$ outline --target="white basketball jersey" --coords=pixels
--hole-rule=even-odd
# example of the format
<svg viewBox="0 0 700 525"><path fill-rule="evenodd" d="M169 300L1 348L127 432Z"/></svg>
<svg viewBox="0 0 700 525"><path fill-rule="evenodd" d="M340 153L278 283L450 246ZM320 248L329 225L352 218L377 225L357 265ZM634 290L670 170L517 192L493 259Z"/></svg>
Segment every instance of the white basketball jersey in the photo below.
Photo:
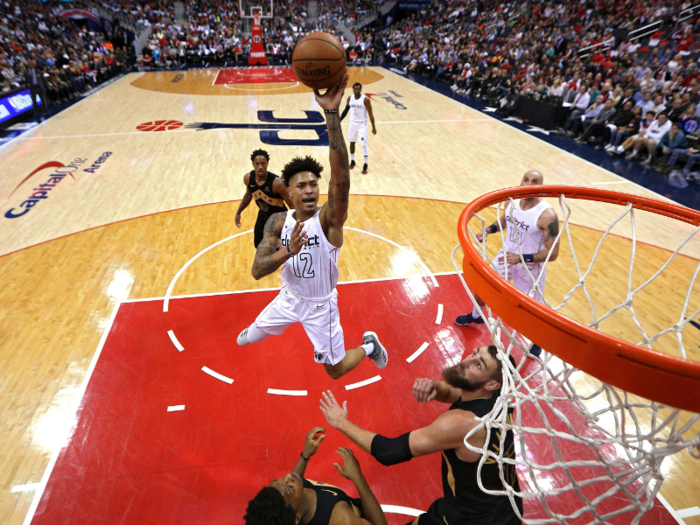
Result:
<svg viewBox="0 0 700 525"><path fill-rule="evenodd" d="M366 95L362 94L359 99L356 99L354 95L351 95L349 104L350 110L350 123L356 126L367 126L367 112L365 104Z"/></svg>
<svg viewBox="0 0 700 525"><path fill-rule="evenodd" d="M544 231L537 228L537 223L542 213L553 206L543 200L531 209L526 210L522 210L520 206L522 200L514 200L512 217L511 216L511 204L506 207L505 214L507 223L506 230L505 247L506 251L519 254L521 249L523 254L534 254L544 249Z"/></svg>
<svg viewBox="0 0 700 525"><path fill-rule="evenodd" d="M300 253L284 262L281 277L284 284L293 295L302 299L324 301L334 292L339 276L337 261L340 249L332 245L325 237L319 218L321 207L316 214L311 218L302 223L303 229L309 240L308 244L303 247ZM280 236L282 249L286 249L291 234L296 224L296 220L293 216L295 210L289 210Z"/></svg>

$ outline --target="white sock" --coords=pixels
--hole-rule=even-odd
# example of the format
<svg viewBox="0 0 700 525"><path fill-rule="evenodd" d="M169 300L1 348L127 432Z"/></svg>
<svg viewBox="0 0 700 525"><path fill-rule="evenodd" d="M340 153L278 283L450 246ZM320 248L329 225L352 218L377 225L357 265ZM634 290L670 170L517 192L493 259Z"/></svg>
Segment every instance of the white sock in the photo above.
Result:
<svg viewBox="0 0 700 525"><path fill-rule="evenodd" d="M355 159L355 154L353 153L351 153L350 156L351 161L354 161Z"/></svg>
<svg viewBox="0 0 700 525"><path fill-rule="evenodd" d="M365 350L366 354L366 356L368 356L373 353L374 349L374 343L370 342L369 343L363 344L362 343L362 348Z"/></svg>
<svg viewBox="0 0 700 525"><path fill-rule="evenodd" d="M368 156L365 155L364 158L364 164L368 164Z"/></svg>
<svg viewBox="0 0 700 525"><path fill-rule="evenodd" d="M480 314L477 306L475 305L472 312L472 317L475 319L479 319L481 316L481 314Z"/></svg>

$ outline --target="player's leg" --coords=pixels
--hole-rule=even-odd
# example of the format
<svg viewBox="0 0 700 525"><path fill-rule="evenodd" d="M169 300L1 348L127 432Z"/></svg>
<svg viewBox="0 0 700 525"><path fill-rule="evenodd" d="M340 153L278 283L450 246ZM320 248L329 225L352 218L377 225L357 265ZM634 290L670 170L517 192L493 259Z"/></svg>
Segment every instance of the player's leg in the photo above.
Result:
<svg viewBox="0 0 700 525"><path fill-rule="evenodd" d="M349 168L351 169L355 167L355 144L357 140L357 127L352 122L349 124L348 135L348 140L350 143L350 164Z"/></svg>
<svg viewBox="0 0 700 525"><path fill-rule="evenodd" d="M263 238L265 225L268 218L267 214L266 214L259 210L254 229L254 245L256 250Z"/></svg>
<svg viewBox="0 0 700 525"><path fill-rule="evenodd" d="M544 305L544 293L546 273L546 269L544 269L542 264L538 264L531 268L527 268L521 264L513 266L513 275L512 280L515 287L522 292L540 303ZM528 346L526 354L529 357L533 356L536 357L541 356L542 348L534 342L525 337ZM537 289L533 288L537 282Z"/></svg>
<svg viewBox="0 0 700 525"><path fill-rule="evenodd" d="M296 309L296 300L283 288L275 299L269 304L265 308L251 325L243 330L236 339L239 346L243 346L260 342L265 339L270 335L280 335L292 324L299 321L298 315Z"/></svg>
<svg viewBox="0 0 700 525"><path fill-rule="evenodd" d="M368 134L366 125L361 128L363 129L358 130L358 134L360 139L361 147L363 154L364 161L362 174L368 174L368 151L367 138Z"/></svg>
<svg viewBox="0 0 700 525"><path fill-rule="evenodd" d="M466 326L472 323L481 324L485 323L479 311L480 307L483 311L485 304L482 299L475 295L477 306L475 304L471 313L458 316L455 320L455 324L462 326ZM505 278L505 264L500 260L504 255L503 249L501 249L494 258L491 266L498 272L501 277ZM509 270L509 279L512 279L512 277Z"/></svg>
<svg viewBox="0 0 700 525"><path fill-rule="evenodd" d="M366 332L363 337L363 345L346 351L345 347L343 330L340 322L337 304L337 296L333 296L322 308L316 307L307 309L301 320L303 326L314 347L314 360L324 365L324 369L332 379L338 379L358 366L365 357L372 359L379 368L384 368L388 360L386 351L373 332Z"/></svg>

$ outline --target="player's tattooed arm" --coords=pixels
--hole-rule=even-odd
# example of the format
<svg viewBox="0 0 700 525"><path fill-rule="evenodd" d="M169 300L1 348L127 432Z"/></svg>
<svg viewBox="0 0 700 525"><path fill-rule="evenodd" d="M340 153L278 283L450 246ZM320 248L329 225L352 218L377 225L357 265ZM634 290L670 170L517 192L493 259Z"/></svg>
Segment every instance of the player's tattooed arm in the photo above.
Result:
<svg viewBox="0 0 700 525"><path fill-rule="evenodd" d="M289 257L286 249L278 250L278 246L281 232L286 216L286 212L281 212L273 215L267 220L264 230L263 238L258 246L252 268L252 276L257 280L276 271Z"/></svg>
<svg viewBox="0 0 700 525"><path fill-rule="evenodd" d="M544 249L534 255L534 262L544 262L548 255L551 251L550 262L557 259L559 252L559 243L556 238L559 234L559 226L558 217L555 211L551 208L542 213L537 225L539 229L544 232Z"/></svg>

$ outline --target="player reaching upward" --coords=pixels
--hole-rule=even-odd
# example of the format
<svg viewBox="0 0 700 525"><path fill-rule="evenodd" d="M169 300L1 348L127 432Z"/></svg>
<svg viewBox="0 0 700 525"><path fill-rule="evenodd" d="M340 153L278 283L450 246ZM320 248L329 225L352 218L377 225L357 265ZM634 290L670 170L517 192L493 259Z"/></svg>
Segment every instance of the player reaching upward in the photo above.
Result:
<svg viewBox="0 0 700 525"><path fill-rule="evenodd" d="M364 159L363 174L368 173L367 118L368 114L372 127L372 133L376 135L376 128L370 99L361 93L363 86L359 83L353 84L353 94L347 100L346 106L340 118L341 122L350 110L350 121L348 135L348 139L350 142L350 168L355 168L354 152L355 154L355 143L359 135Z"/></svg>
<svg viewBox="0 0 700 525"><path fill-rule="evenodd" d="M316 101L325 111L329 139L331 173L327 203L319 208L319 180L323 167L312 157L295 158L283 168L282 177L296 209L274 215L266 222L263 239L258 247L252 269L253 277L257 279L272 273L282 266L282 287L279 294L238 337L238 345L260 342L270 335L281 335L290 324L300 322L313 344L315 361L323 364L326 371L334 380L355 368L366 355L380 368L384 368L389 360L386 352L374 332L364 332L362 346L346 351L338 313L336 284L338 280L337 258L344 241L343 227L348 215L350 180L347 151L339 121L338 110L347 82L347 77L322 95L315 89Z"/></svg>
<svg viewBox="0 0 700 525"><path fill-rule="evenodd" d="M517 289L542 303L545 283L546 270L543 264L551 250L550 263L558 258L559 244L555 242L559 232L558 217L552 206L542 199L537 197L514 200L512 210L510 203L506 208L504 214L483 232L477 232L476 239L481 242L484 236L506 228L505 243L494 259L493 267L505 279L505 266L508 265L508 278ZM472 313L459 316L455 320L456 325L465 326L471 323L484 323L475 304ZM519 186L538 185L543 184L543 175L535 170L525 173ZM529 350L530 355L539 356L542 349L534 343ZM521 262L520 255L521 251L532 278ZM534 284L538 279L539 291L531 293ZM483 307L485 303L476 297L479 306Z"/></svg>
<svg viewBox="0 0 700 525"><path fill-rule="evenodd" d="M259 210L254 230L254 245L257 249L263 237L264 226L271 215L275 213L287 211L285 204L293 209L292 200L282 180L275 174L268 171L269 155L266 150L258 149L252 152L251 159L254 169L243 177L246 188L246 192L235 215L235 223L237 227L241 228L241 214L254 198Z"/></svg>

